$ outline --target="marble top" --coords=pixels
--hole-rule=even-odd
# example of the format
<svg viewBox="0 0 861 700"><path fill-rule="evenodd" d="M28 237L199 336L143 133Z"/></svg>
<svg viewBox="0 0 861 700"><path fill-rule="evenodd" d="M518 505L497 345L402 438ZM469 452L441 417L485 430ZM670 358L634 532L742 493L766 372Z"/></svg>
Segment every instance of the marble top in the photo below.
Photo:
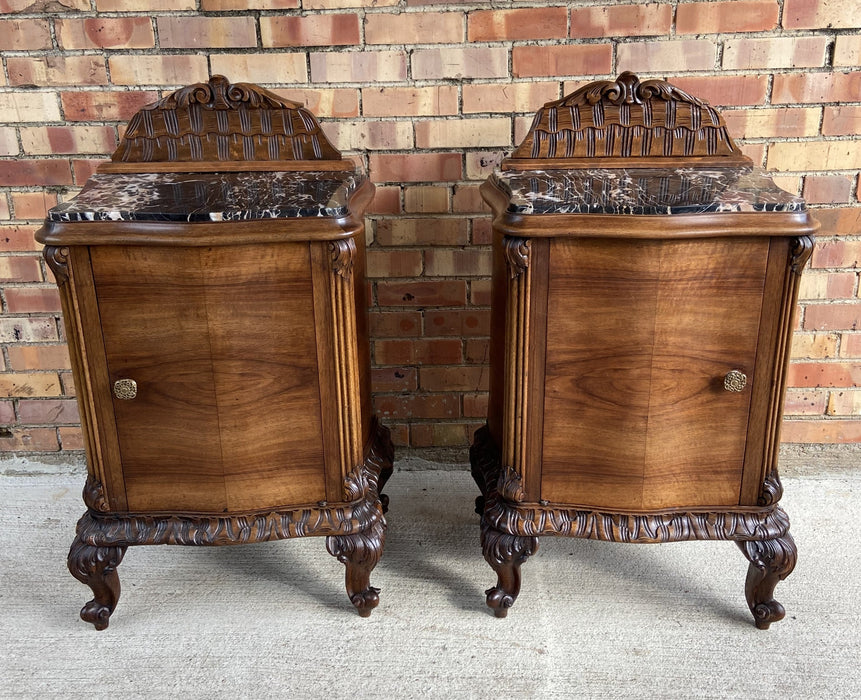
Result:
<svg viewBox="0 0 861 700"><path fill-rule="evenodd" d="M348 171L302 172L260 171L262 172L94 174L76 197L51 209L48 214L48 220L62 222L95 221L176 221L189 222L345 216L349 211L349 196L365 179L364 175Z"/></svg>
<svg viewBox="0 0 861 700"><path fill-rule="evenodd" d="M760 170L748 168L687 168L576 169L539 171L517 170L498 172L494 175L497 183L511 196L507 212L521 214L608 214L667 215L718 212L799 212L806 208L803 200L782 190Z"/></svg>

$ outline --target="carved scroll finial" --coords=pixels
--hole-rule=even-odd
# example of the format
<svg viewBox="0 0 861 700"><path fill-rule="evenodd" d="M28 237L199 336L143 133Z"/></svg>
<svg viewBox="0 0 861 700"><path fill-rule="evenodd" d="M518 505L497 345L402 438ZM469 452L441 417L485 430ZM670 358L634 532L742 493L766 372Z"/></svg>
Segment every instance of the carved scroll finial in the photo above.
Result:
<svg viewBox="0 0 861 700"><path fill-rule="evenodd" d="M504 238L502 249L508 266L510 276L513 280L527 270L529 263L530 243L528 239L510 236Z"/></svg>
<svg viewBox="0 0 861 700"><path fill-rule="evenodd" d="M333 272L348 281L352 274L354 263L356 249L355 244L352 238L331 241L329 247L331 252Z"/></svg>
<svg viewBox="0 0 861 700"><path fill-rule="evenodd" d="M813 236L801 236L793 239L792 238L790 252L790 269L793 274L800 275L806 263L812 255L814 244Z"/></svg>
<svg viewBox="0 0 861 700"><path fill-rule="evenodd" d="M69 275L68 259L69 251L68 247L45 246L43 253L44 258L49 268L52 272L59 288L68 283Z"/></svg>
<svg viewBox="0 0 861 700"><path fill-rule="evenodd" d="M152 104L145 106L145 110L174 109L186 109L193 105L198 105L204 109L215 110L234 110L242 108L257 109L298 109L303 106L299 103L284 99L273 93L258 86L247 83L232 83L223 75L214 75L205 83L201 82L181 88Z"/></svg>

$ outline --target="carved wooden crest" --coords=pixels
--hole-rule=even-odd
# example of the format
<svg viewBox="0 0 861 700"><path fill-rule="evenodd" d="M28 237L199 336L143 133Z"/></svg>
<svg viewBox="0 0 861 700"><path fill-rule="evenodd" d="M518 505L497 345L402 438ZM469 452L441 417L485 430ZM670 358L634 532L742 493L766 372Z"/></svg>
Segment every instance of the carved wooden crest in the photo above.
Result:
<svg viewBox="0 0 861 700"><path fill-rule="evenodd" d="M528 134L509 160L508 167L526 167L517 161L555 159L630 159L633 167L642 158L681 158L696 157L723 158L736 162L750 162L741 153L728 134L725 122L719 113L707 103L689 95L671 84L661 80L640 81L634 73L624 72L614 81L597 81L583 87L559 100L545 104L537 113Z"/></svg>
<svg viewBox="0 0 861 700"><path fill-rule="evenodd" d="M225 76L215 75L208 82L187 86L142 109L133 116L118 148L112 156L113 162L287 161L312 160L341 160L341 155L324 135L316 118L298 103L284 99L260 87L245 83L231 84Z"/></svg>

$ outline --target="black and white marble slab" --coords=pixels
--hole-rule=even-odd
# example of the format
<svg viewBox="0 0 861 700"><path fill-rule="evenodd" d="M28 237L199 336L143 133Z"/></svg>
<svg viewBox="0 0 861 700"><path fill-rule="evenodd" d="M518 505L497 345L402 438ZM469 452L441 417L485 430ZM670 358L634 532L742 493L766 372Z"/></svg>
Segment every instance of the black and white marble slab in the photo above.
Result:
<svg viewBox="0 0 861 700"><path fill-rule="evenodd" d="M803 211L806 207L803 200L782 190L760 170L748 168L687 168L574 169L538 171L514 170L494 173L495 180L511 196L507 212L519 214L599 214L668 215L722 212L788 212Z"/></svg>
<svg viewBox="0 0 861 700"><path fill-rule="evenodd" d="M250 172L194 173L140 173L132 174L98 173L92 176L85 187L76 197L51 209L48 215L48 220L63 222L96 221L175 221L190 222L346 216L349 212L349 197L366 176L348 171L304 172L255 171Z"/></svg>

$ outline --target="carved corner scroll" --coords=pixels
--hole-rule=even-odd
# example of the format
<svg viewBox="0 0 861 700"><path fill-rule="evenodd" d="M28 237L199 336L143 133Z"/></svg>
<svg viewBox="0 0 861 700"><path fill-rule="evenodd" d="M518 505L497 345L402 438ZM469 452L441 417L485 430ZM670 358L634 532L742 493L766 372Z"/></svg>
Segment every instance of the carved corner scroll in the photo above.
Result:
<svg viewBox="0 0 861 700"><path fill-rule="evenodd" d="M805 265L810 258L812 254L814 246L814 240L812 236L800 236L793 239L791 243L789 268L794 275L800 275Z"/></svg>
<svg viewBox="0 0 861 700"><path fill-rule="evenodd" d="M595 81L559 100L545 104L538 112L525 139L512 155L513 159L641 158L655 157L722 157L748 162L729 136L725 122L719 113L706 102L690 95L669 83L661 80L640 81L634 73L624 72L614 81Z"/></svg>
<svg viewBox="0 0 861 700"><path fill-rule="evenodd" d="M133 116L118 148L112 156L114 162L288 161L301 160L341 160L341 154L326 137L314 115L298 103L284 99L258 86L246 83L231 84L225 76L215 75L206 83L199 83L181 88L160 100L143 108Z"/></svg>
<svg viewBox="0 0 861 700"><path fill-rule="evenodd" d="M68 247L45 246L43 253L44 258L48 266L55 278L58 288L63 286L69 281L69 268L68 263L69 251Z"/></svg>

